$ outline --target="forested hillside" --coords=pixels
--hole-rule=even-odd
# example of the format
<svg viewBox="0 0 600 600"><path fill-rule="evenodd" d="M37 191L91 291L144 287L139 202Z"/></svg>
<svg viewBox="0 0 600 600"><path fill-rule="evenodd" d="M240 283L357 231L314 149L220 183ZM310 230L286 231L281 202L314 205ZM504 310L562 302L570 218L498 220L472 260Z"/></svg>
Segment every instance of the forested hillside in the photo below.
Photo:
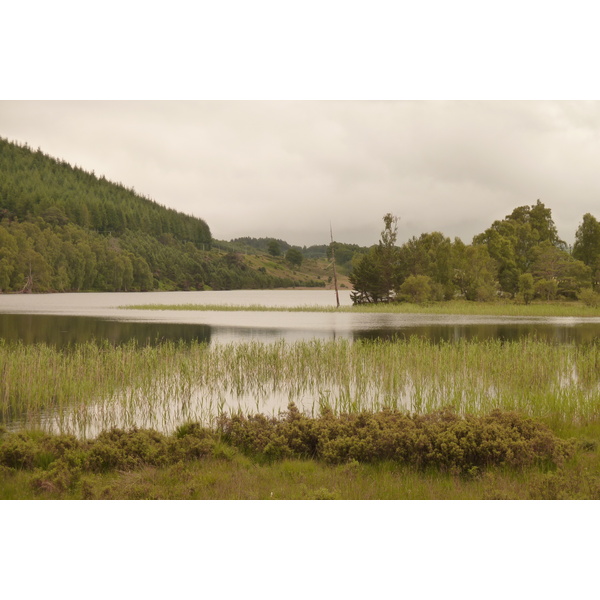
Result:
<svg viewBox="0 0 600 600"><path fill-rule="evenodd" d="M122 186L90 173L44 154L41 150L33 151L27 146L20 146L0 138L0 215L9 219L23 221L38 216L51 225L64 225L68 223L99 232L119 236L127 230L141 232L157 237L166 234L171 234L181 240L191 242L199 247L210 247L211 234L208 226L203 220L169 209Z"/></svg>
<svg viewBox="0 0 600 600"><path fill-rule="evenodd" d="M0 138L0 291L118 291L227 289L289 287L296 285L322 285L305 277L295 277L292 271L281 268L271 272L266 268L252 267L241 253L214 248L210 230L203 220L167 208L125 187L29 148Z"/></svg>

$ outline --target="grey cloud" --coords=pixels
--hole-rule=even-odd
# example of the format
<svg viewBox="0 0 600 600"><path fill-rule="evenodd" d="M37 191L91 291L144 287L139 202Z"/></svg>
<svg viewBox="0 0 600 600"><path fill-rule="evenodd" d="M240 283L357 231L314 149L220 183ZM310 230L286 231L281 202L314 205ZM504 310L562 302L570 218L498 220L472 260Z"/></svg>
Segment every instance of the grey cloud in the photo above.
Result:
<svg viewBox="0 0 600 600"><path fill-rule="evenodd" d="M337 239L367 245L377 242L386 211L401 217L399 233L402 240L432 229L467 241L517 206L533 203L539 198L551 208L561 236L570 243L585 211L600 217L598 206L600 183L596 174L600 145L600 104L596 102L561 102L317 101L83 102L0 102L0 135L21 142L125 184L163 204L206 219L217 239L228 239L245 235L278 237L300 245L327 242L331 220Z"/></svg>

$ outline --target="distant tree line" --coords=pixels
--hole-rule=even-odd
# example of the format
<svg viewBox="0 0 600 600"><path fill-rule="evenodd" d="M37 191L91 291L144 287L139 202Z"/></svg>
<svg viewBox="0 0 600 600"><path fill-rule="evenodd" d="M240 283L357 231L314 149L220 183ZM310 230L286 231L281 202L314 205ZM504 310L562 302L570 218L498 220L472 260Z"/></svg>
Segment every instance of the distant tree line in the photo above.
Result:
<svg viewBox="0 0 600 600"><path fill-rule="evenodd" d="M279 256L283 254L293 246L283 240L274 238L264 237L260 238L248 237L239 237L232 240L227 244L239 251L251 253L252 252L268 253L274 256ZM294 247L301 250L298 246Z"/></svg>
<svg viewBox="0 0 600 600"><path fill-rule="evenodd" d="M576 241L571 251L559 237L549 209L539 199L535 205L518 207L502 220L496 221L484 232L474 237L472 244L466 245L458 237L453 240L439 232L425 233L397 247L397 218L390 214L384 215L384 226L379 243L357 259L349 280L353 286L352 299L355 304L400 301L422 302L430 300L447 300L459 297L475 301L485 301L500 297L518 298L526 302L536 298L551 300L559 298L574 299L600 288L600 223L590 214L586 214L576 233Z"/></svg>
<svg viewBox="0 0 600 600"><path fill-rule="evenodd" d="M41 219L21 223L3 219L0 223L0 292L97 291L121 291L229 289L266 289L278 287L293 287L300 284L289 277L269 275L265 270L249 268L241 254L202 251L190 242L181 242L169 233L157 239L146 233L127 231L121 237L101 235L69 223L65 225L50 225ZM322 286L323 282L305 281L302 286Z"/></svg>
<svg viewBox="0 0 600 600"><path fill-rule="evenodd" d="M267 253L275 257L283 256L293 264L301 264L302 260L306 258L316 259L323 258L332 259L332 246L335 252L336 264L341 271L349 273L352 268L353 259L358 255L366 253L369 249L355 244L336 242L329 244L314 245L307 247L294 246L281 239L271 238L262 238L243 237L233 239L229 242L221 242L215 241L214 245L222 249L230 249L243 252L255 252ZM298 252L303 257L300 261Z"/></svg>

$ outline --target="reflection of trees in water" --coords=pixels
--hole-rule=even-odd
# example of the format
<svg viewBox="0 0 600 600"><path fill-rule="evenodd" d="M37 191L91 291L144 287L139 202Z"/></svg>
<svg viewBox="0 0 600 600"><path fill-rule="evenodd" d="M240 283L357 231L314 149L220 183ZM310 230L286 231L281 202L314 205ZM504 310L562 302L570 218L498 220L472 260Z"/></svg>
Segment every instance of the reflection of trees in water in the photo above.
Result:
<svg viewBox="0 0 600 600"><path fill-rule="evenodd" d="M558 324L476 324L415 326L401 328L391 327L363 330L337 332L331 329L310 331L292 328L288 329L249 327L216 327L198 324L116 321L93 317L29 314L0 314L0 339L30 343L46 343L60 347L97 340L108 340L111 344L118 345L135 339L141 345L153 345L165 340L190 342L195 341L209 342L213 339L221 338L225 341L246 341L253 338L271 342L282 338L291 342L312 337L329 339L348 338L356 340L365 339L407 339L414 335L436 342L444 341L497 339L510 341L525 337L533 337L549 343L598 343L600 339L600 323L594 323L565 326Z"/></svg>
<svg viewBox="0 0 600 600"><path fill-rule="evenodd" d="M46 315L0 314L0 338L10 341L22 341L26 343L44 343L61 347L73 344L84 343L94 340L106 340L115 346L135 339L141 345L153 345L166 340L211 342L211 327L206 325L112 321L91 317Z"/></svg>
<svg viewBox="0 0 600 600"><path fill-rule="evenodd" d="M573 326L550 325L546 324L502 325L439 325L398 328L372 329L353 332L353 340L368 339L404 340L413 336L428 339L434 342L450 342L460 340L475 340L498 339L505 341L513 341L525 337L533 337L544 342L561 344L572 343L598 343L600 339L600 324L580 324Z"/></svg>

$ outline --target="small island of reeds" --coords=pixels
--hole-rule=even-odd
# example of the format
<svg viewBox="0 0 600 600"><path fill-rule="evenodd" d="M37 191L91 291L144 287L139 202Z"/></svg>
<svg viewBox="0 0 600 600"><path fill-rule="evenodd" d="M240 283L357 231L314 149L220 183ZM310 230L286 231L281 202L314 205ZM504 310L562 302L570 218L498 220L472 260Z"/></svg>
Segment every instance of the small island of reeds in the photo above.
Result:
<svg viewBox="0 0 600 600"><path fill-rule="evenodd" d="M270 306L254 304L250 305L185 303L179 304L148 304L126 305L118 308L134 310L230 312L229 311L269 312L321 312L332 313L341 312L345 313L412 314L505 316L514 317L600 317L600 306L591 305L576 301L533 302L528 304L514 301L478 302L463 300L437 302L417 303L404 302L392 303L375 303L336 307L316 305L296 306Z"/></svg>

